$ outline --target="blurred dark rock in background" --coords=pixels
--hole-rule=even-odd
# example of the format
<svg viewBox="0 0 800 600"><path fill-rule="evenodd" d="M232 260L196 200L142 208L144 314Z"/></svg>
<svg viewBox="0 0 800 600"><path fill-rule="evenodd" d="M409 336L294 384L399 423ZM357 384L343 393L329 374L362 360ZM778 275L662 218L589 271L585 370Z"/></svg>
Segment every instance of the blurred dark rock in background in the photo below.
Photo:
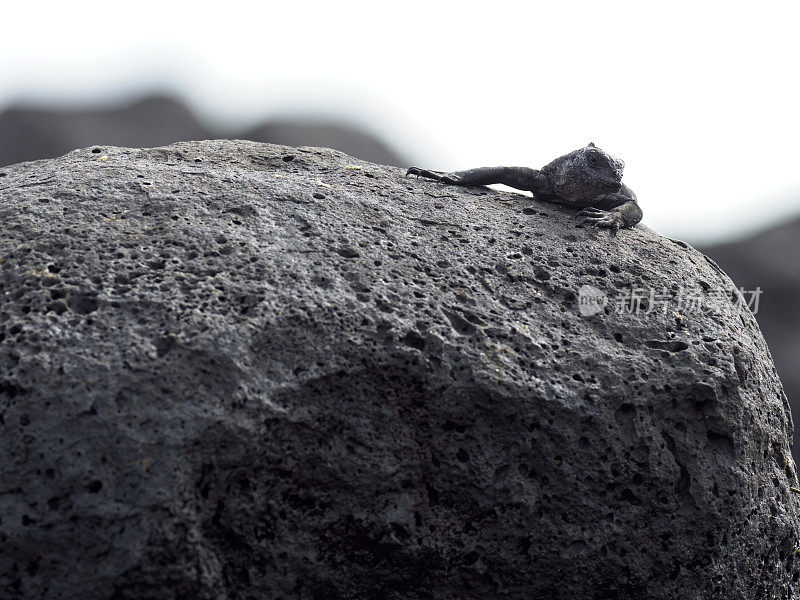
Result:
<svg viewBox="0 0 800 600"><path fill-rule="evenodd" d="M322 146L336 149L358 158L381 164L405 166L411 163L375 136L354 126L315 119L279 119L271 120L246 131L214 131L202 125L187 106L180 101L166 96L150 96L122 106L79 109L48 109L24 106L12 107L0 112L0 166L63 155L72 150L97 144L140 148L166 145L178 141L226 138L235 138L297 146Z"/></svg>
<svg viewBox="0 0 800 600"><path fill-rule="evenodd" d="M177 141L205 139L217 137L200 124L187 107L177 100L162 96L152 96L118 107L83 109L45 109L20 106L10 108L0 113L0 165L7 165L27 161L60 156L72 150L96 144L132 147L148 147L165 145Z"/></svg>
<svg viewBox="0 0 800 600"><path fill-rule="evenodd" d="M800 218L771 228L746 239L700 249L716 261L738 286L750 291L760 287L763 292L756 317L767 342L792 407L795 423L800 415L800 340L800 233ZM800 459L796 446L795 461Z"/></svg>

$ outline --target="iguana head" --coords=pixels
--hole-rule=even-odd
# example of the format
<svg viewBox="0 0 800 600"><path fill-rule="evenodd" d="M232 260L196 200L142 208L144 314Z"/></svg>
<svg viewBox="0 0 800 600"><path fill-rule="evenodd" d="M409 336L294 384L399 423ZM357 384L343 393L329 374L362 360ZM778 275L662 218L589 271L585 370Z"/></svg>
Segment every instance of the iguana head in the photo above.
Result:
<svg viewBox="0 0 800 600"><path fill-rule="evenodd" d="M618 187L621 182L625 165L623 161L614 157L601 149L596 147L592 141L587 146L577 151L574 161L574 167L589 175L589 179L597 180L599 182L606 183L611 186L616 185Z"/></svg>
<svg viewBox="0 0 800 600"><path fill-rule="evenodd" d="M620 189L624 166L623 162L597 147L592 143L554 160L543 169L556 193L565 203L581 206L603 194L616 192Z"/></svg>

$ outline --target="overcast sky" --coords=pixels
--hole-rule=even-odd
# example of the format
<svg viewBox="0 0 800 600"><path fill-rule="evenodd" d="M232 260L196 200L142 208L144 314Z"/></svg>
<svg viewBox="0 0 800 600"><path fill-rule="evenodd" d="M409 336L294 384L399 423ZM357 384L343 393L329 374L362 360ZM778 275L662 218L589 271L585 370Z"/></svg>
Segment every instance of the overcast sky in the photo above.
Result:
<svg viewBox="0 0 800 600"><path fill-rule="evenodd" d="M555 157L591 141L626 161L625 182L638 194L648 225L667 235L702 243L744 233L800 213L800 77L800 2L683 2L660 3L599 1L455 3L413 2L267 2L254 9L250 2L200 3L141 0L135 3L9 3L3 10L4 31L0 39L0 108L22 99L39 103L112 101L151 91L175 91L210 124L244 126L278 114L342 116L347 121L364 124L430 168L453 169L503 164L539 167Z"/></svg>

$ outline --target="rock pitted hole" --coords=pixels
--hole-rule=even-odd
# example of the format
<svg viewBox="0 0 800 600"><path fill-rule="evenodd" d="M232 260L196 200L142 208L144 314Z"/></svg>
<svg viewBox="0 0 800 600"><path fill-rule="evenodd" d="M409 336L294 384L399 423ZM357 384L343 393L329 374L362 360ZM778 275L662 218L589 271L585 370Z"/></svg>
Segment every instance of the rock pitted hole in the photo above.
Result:
<svg viewBox="0 0 800 600"><path fill-rule="evenodd" d="M77 293L71 295L67 301L67 305L74 313L84 315L91 313L97 310L99 304L97 299L94 295Z"/></svg>
<svg viewBox="0 0 800 600"><path fill-rule="evenodd" d="M458 433L465 433L469 427L467 424L459 423L454 422L450 420L446 420L441 426L441 429L445 431L454 431Z"/></svg>
<svg viewBox="0 0 800 600"><path fill-rule="evenodd" d="M668 351L669 352L674 353L686 350L690 347L686 342L680 341L645 340L644 344L650 348Z"/></svg>
<svg viewBox="0 0 800 600"><path fill-rule="evenodd" d="M66 499L64 496L54 496L49 498L47 502L48 508L49 510L54 511L58 510L61 505L63 500Z"/></svg>
<svg viewBox="0 0 800 600"><path fill-rule="evenodd" d="M691 493L691 477L686 467L680 459L677 448L677 444L672 436L662 431L662 436L666 443L667 448L672 455L676 464L679 468L680 473L675 485L675 492L682 509L696 504Z"/></svg>
<svg viewBox="0 0 800 600"><path fill-rule="evenodd" d="M161 358L171 351L175 344L175 338L167 336L158 339L155 343L156 350L158 358Z"/></svg>
<svg viewBox="0 0 800 600"><path fill-rule="evenodd" d="M550 279L551 275L548 269L544 267L537 265L534 269L534 274L537 279L541 281L545 281Z"/></svg>
<svg viewBox="0 0 800 600"><path fill-rule="evenodd" d="M10 398L14 398L19 395L23 394L27 391L20 386L8 380L0 381L0 395L5 395Z"/></svg>
<svg viewBox="0 0 800 600"><path fill-rule="evenodd" d="M417 333L413 331L409 331L406 335L402 340L404 344L420 351L422 351L425 349L426 343L425 339Z"/></svg>
<svg viewBox="0 0 800 600"><path fill-rule="evenodd" d="M454 329L461 335L468 335L476 331L476 327L459 314L455 312L447 310L443 310L445 315L451 323Z"/></svg>
<svg viewBox="0 0 800 600"><path fill-rule="evenodd" d="M290 162L294 160L295 156L293 155L286 155L282 157L282 160L285 162Z"/></svg>
<svg viewBox="0 0 800 600"><path fill-rule="evenodd" d="M633 493L629 488L624 488L620 496L620 500L637 506L642 504L642 500Z"/></svg>
<svg viewBox="0 0 800 600"><path fill-rule="evenodd" d="M635 426L636 410L633 404L626 403L620 406L614 414L614 418L618 425L621 433L624 438L631 441L635 436Z"/></svg>
<svg viewBox="0 0 800 600"><path fill-rule="evenodd" d="M94 148L93 148L91 152L95 154L100 153L102 152L101 148L96 147Z"/></svg>
<svg viewBox="0 0 800 600"><path fill-rule="evenodd" d="M346 246L341 246L336 249L337 254L345 258L356 258L360 256L359 252L355 247L344 245Z"/></svg>
<svg viewBox="0 0 800 600"><path fill-rule="evenodd" d="M733 454L735 447L733 439L726 433L718 432L708 429L707 432L707 438L711 447L721 451Z"/></svg>
<svg viewBox="0 0 800 600"><path fill-rule="evenodd" d="M737 348L734 348L734 366L738 379L743 386L747 381L748 377L747 369L743 361Z"/></svg>

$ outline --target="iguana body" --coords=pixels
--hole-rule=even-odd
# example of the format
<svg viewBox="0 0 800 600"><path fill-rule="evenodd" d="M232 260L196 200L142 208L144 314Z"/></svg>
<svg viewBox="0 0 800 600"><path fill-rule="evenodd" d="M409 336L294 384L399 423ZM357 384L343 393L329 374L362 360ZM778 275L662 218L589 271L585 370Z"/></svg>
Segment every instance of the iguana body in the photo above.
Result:
<svg viewBox="0 0 800 600"><path fill-rule="evenodd" d="M531 191L537 200L557 203L581 209L578 214L585 217L581 223L614 229L631 227L640 221L643 215L634 193L621 182L624 163L590 143L587 147L576 150L554 160L540 170L523 167L486 167L446 173L413 167L408 169L407 175L429 178L443 183L464 186L496 184L504 184L520 190Z"/></svg>

